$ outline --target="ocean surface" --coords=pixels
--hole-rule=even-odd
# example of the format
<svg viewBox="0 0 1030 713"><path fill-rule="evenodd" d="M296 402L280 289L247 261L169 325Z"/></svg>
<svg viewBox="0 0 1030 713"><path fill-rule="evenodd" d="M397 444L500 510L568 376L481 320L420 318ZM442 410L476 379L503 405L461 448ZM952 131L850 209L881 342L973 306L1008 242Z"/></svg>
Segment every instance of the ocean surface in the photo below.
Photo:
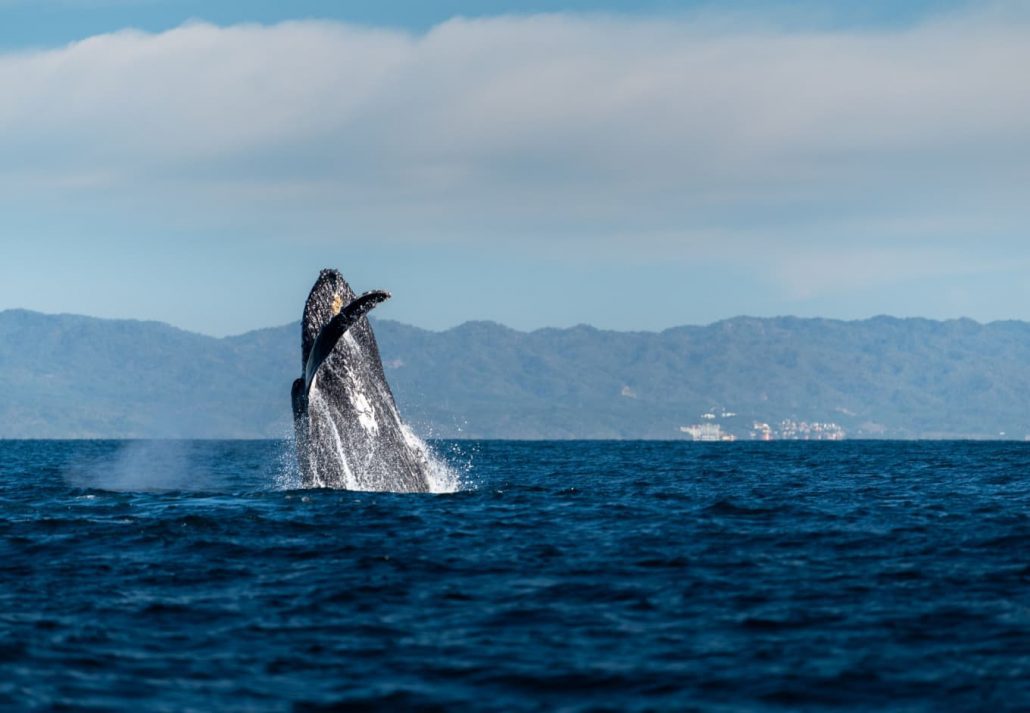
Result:
<svg viewBox="0 0 1030 713"><path fill-rule="evenodd" d="M15 710L323 710L1030 711L1030 443L928 443L438 442L434 446L459 472L464 489L449 494L405 495L293 489L288 445L280 442L0 442L0 708Z"/></svg>

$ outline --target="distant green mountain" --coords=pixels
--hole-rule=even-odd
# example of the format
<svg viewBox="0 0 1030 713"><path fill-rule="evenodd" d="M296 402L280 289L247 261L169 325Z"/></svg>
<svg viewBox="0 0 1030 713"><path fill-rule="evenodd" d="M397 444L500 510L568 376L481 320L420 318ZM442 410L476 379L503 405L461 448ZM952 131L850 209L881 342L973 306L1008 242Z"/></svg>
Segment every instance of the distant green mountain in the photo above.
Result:
<svg viewBox="0 0 1030 713"><path fill-rule="evenodd" d="M678 327L658 333L604 331L585 326L520 332L489 322L471 322L443 332L432 332L389 321L374 322L388 376L404 416L423 434L439 437L512 438L681 438L680 426L707 422L739 437L749 437L757 420L778 431L782 421L834 422L851 437L1023 437L1030 431L1030 324L1019 322L938 321L882 317L852 322L817 319L741 317L705 326ZM11 310L0 312L0 438L195 437L222 438L281 437L290 433L289 386L300 370L298 323L221 339L186 332L164 324Z"/></svg>

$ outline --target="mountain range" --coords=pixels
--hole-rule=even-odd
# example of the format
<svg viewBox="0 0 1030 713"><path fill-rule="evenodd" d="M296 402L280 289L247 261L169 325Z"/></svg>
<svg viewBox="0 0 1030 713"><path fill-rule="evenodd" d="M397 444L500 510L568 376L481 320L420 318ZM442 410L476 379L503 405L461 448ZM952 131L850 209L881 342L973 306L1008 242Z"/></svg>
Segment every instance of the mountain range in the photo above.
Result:
<svg viewBox="0 0 1030 713"><path fill-rule="evenodd" d="M689 437L680 426L715 422L723 433L749 439L760 421L776 432L784 422L828 423L850 438L1024 438L1030 431L1030 323L1012 321L982 324L966 319L943 321L881 317L858 321L820 319L739 317L704 326L682 326L659 332L613 332L586 326L520 332L492 322L470 322L438 333L386 320L373 321L386 371L402 413L418 432L431 437L547 439L585 438L668 439ZM300 372L299 323L218 339L160 323L7 310L0 313L0 438L279 438L291 434L289 385Z"/></svg>

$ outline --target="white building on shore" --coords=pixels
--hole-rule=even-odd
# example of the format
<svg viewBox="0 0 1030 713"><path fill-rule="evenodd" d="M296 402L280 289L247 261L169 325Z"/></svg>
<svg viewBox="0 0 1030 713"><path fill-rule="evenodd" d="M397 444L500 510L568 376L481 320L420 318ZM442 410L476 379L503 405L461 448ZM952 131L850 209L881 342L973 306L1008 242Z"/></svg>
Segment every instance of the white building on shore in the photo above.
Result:
<svg viewBox="0 0 1030 713"><path fill-rule="evenodd" d="M736 437L731 434L723 432L721 426L717 423L713 423L709 421L701 424L680 427L680 431L691 436L692 440L698 442L723 442L734 441Z"/></svg>

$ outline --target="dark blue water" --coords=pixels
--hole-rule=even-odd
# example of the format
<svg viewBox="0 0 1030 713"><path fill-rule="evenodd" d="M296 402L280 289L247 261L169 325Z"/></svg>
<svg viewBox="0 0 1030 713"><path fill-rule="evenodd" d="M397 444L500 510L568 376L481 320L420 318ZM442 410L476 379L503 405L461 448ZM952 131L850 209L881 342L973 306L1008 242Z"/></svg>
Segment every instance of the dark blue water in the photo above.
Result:
<svg viewBox="0 0 1030 713"><path fill-rule="evenodd" d="M119 443L115 442L0 442L0 707L13 709L266 710L753 710L1030 711L1030 445L957 443L699 444L673 443L474 443L437 445L462 463L472 457L472 490L443 496L275 490L288 453L274 442Z"/></svg>

